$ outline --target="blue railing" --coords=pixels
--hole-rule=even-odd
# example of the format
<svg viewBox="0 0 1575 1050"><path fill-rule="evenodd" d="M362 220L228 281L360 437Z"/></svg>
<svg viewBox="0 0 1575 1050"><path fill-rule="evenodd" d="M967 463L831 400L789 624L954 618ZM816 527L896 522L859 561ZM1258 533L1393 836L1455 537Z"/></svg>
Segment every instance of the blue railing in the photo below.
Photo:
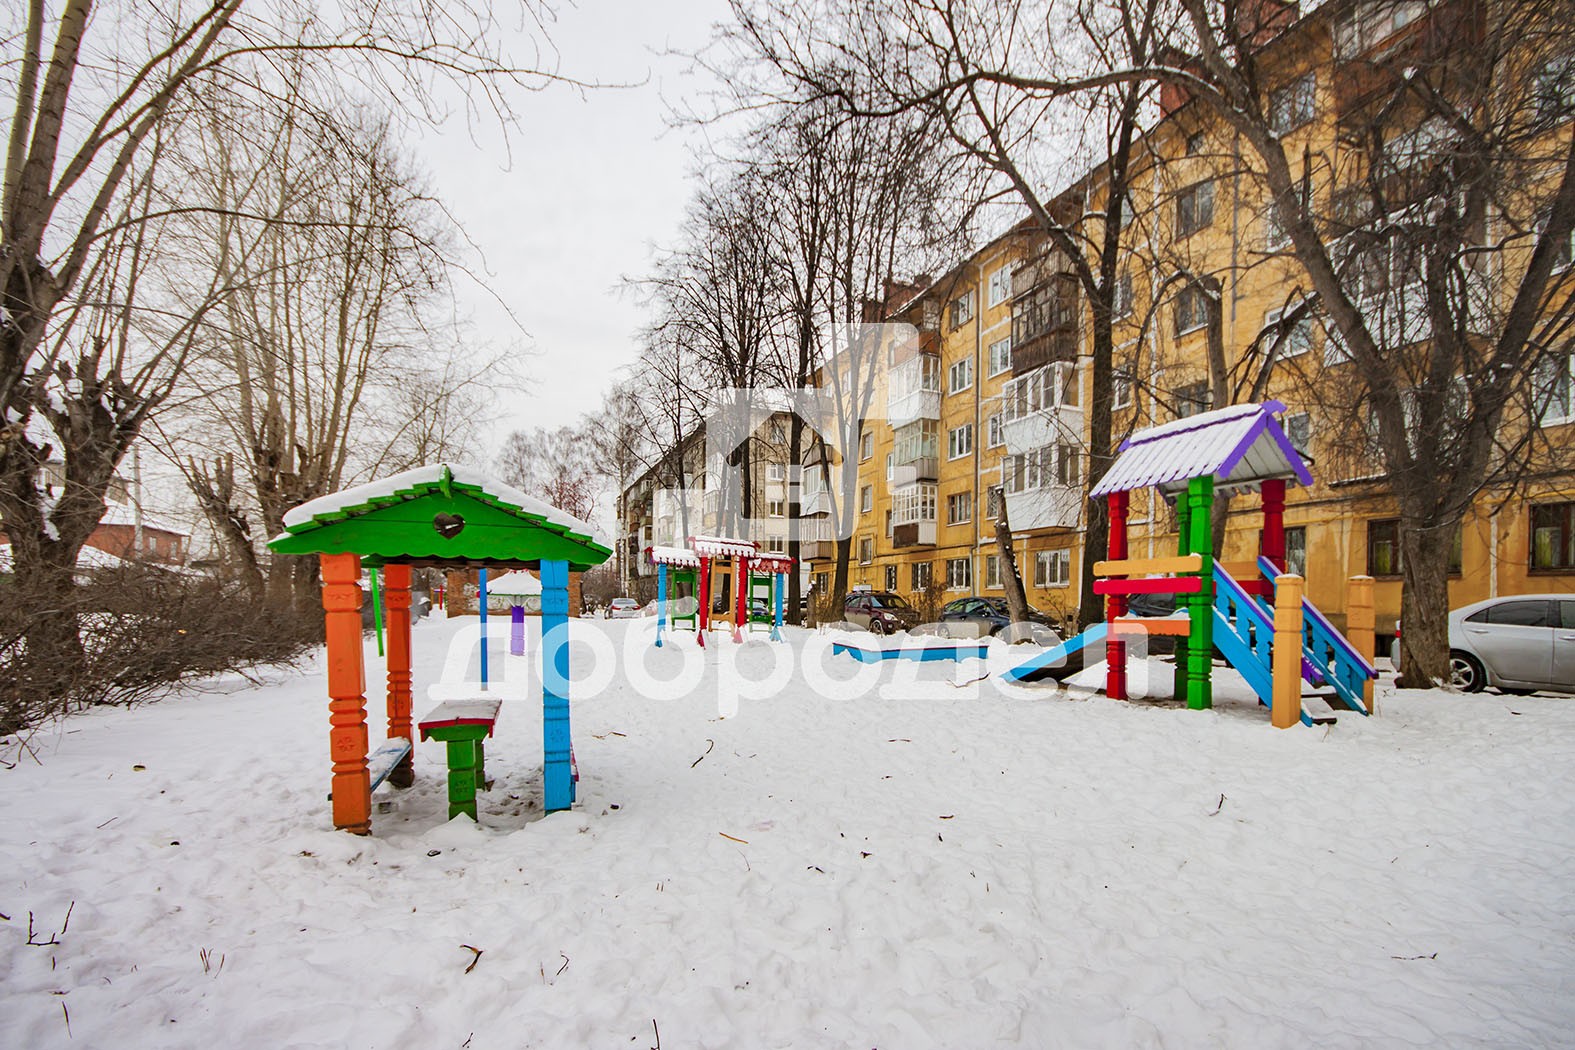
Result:
<svg viewBox="0 0 1575 1050"><path fill-rule="evenodd" d="M1216 649L1247 681L1264 705L1272 705L1272 624L1262 608L1243 590L1238 582L1216 562L1214 569L1215 588L1214 603L1215 630L1213 638Z"/></svg>
<svg viewBox="0 0 1575 1050"><path fill-rule="evenodd" d="M1317 685L1319 677L1331 685L1347 708L1367 715L1364 699L1366 682L1377 678L1376 670L1329 621L1311 601L1304 599L1302 603L1303 619L1303 676ZM1272 583L1279 571L1272 561L1260 555L1258 562L1259 571Z"/></svg>

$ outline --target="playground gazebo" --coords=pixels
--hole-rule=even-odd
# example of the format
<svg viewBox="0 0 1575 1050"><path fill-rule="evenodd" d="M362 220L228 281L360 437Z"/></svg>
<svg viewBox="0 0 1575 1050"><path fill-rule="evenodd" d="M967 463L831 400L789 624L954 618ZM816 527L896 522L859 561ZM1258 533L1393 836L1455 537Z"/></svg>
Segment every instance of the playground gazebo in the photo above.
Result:
<svg viewBox="0 0 1575 1050"><path fill-rule="evenodd" d="M544 809L549 812L570 808L574 799L568 690L569 643L566 628L568 613L568 574L600 565L612 555L611 546L591 525L479 472L443 463L420 467L306 502L284 515L285 532L268 542L275 553L321 556L326 627L333 821L337 828L365 835L370 829L370 802L374 781L386 776L398 787L412 783L410 569L536 569L542 586L542 669ZM361 568L383 569L388 622L387 685L388 741L369 756L361 617Z"/></svg>

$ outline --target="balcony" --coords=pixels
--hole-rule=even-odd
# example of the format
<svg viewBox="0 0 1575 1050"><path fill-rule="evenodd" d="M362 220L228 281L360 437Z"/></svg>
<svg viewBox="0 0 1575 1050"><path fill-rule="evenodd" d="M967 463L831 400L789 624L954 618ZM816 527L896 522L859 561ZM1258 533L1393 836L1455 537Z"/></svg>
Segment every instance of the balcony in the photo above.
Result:
<svg viewBox="0 0 1575 1050"><path fill-rule="evenodd" d="M1014 299L1012 311L1012 366L1014 374L1021 375L1050 363L1073 361L1077 356L1079 299L1076 279L1069 275L1056 273Z"/></svg>
<svg viewBox="0 0 1575 1050"><path fill-rule="evenodd" d="M800 546L799 561L816 561L834 558L836 553L836 536L829 518L800 519L798 523Z"/></svg>
<svg viewBox="0 0 1575 1050"><path fill-rule="evenodd" d="M892 541L894 547L933 546L936 541L937 517L937 485L922 482L903 486L895 489L892 496Z"/></svg>
<svg viewBox="0 0 1575 1050"><path fill-rule="evenodd" d="M1080 406L1079 379L1075 364L1064 362L1045 366L1007 382L1003 388L1002 434L1009 450L1021 452L1055 443L1080 444L1083 432L1083 414Z"/></svg>
<svg viewBox="0 0 1575 1050"><path fill-rule="evenodd" d="M1080 513L1083 500L1083 488L1056 484L1035 489L1006 494L1008 516L1014 533L1047 528L1076 529L1080 527Z"/></svg>
<svg viewBox="0 0 1575 1050"><path fill-rule="evenodd" d="M1081 480L1081 449L1076 441L1057 441L1023 452L1011 452L1002 461L1001 478L1010 524L1015 532L1047 528L1078 528L1084 496Z"/></svg>
<svg viewBox="0 0 1575 1050"><path fill-rule="evenodd" d="M896 486L910 485L920 481L935 481L938 477L939 447L939 426L937 421L922 419L907 424L894 431L893 471L892 484Z"/></svg>
<svg viewBox="0 0 1575 1050"><path fill-rule="evenodd" d="M920 353L893 366L888 376L887 421L895 429L917 420L940 420L941 361L938 354Z"/></svg>

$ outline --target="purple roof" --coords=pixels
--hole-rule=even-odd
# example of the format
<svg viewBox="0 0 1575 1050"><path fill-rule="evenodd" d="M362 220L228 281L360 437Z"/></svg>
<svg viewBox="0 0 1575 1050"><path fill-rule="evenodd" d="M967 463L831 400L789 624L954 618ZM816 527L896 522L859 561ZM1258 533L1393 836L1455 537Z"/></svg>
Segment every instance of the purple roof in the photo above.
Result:
<svg viewBox="0 0 1575 1050"><path fill-rule="evenodd" d="M1286 436L1276 416L1286 410L1282 403L1270 400L1263 403L1231 406L1141 430L1123 442L1117 460L1091 491L1091 497L1154 487L1167 495L1184 488L1190 478L1213 474L1217 489L1256 489L1266 480L1285 479L1293 483L1311 484L1312 478L1303 459Z"/></svg>

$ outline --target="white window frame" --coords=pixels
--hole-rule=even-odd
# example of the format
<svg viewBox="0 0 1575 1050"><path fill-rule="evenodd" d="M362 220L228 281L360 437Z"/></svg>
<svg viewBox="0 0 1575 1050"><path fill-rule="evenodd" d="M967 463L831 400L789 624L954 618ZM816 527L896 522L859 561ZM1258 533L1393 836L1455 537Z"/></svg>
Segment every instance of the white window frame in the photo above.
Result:
<svg viewBox="0 0 1575 1050"><path fill-rule="evenodd" d="M1038 589L1065 588L1070 586L1071 576L1071 552L1066 549L1037 550L1034 554L1034 586Z"/></svg>
<svg viewBox="0 0 1575 1050"><path fill-rule="evenodd" d="M948 369L948 395L955 394L971 389L973 385L973 379L972 358L966 357L952 363ZM962 378L959 385L959 374Z"/></svg>
<svg viewBox="0 0 1575 1050"><path fill-rule="evenodd" d="M1554 359L1543 363L1537 370L1538 375L1534 387L1538 401L1538 425L1544 428L1575 422L1575 353L1571 353L1561 361ZM1555 398L1562 394L1562 404L1557 403ZM1543 402L1544 390L1548 390L1547 400Z"/></svg>
<svg viewBox="0 0 1575 1050"><path fill-rule="evenodd" d="M1005 444L1003 420L1003 412L997 412L987 417L986 423L987 433L987 448L992 449L999 447Z"/></svg>
<svg viewBox="0 0 1575 1050"><path fill-rule="evenodd" d="M947 558L947 590L972 590L972 557Z"/></svg>
<svg viewBox="0 0 1575 1050"><path fill-rule="evenodd" d="M894 478L895 453L888 453L886 460L886 480L890 483Z"/></svg>
<svg viewBox="0 0 1575 1050"><path fill-rule="evenodd" d="M895 592L897 588L897 580L898 566L894 563L884 566L885 588L888 592Z"/></svg>
<svg viewBox="0 0 1575 1050"><path fill-rule="evenodd" d="M971 289L952 300L948 309L948 315L949 327L954 330L968 324L974 317L974 293Z"/></svg>
<svg viewBox="0 0 1575 1050"><path fill-rule="evenodd" d="M973 451L973 424L969 422L959 427L948 430L948 461L954 461L970 455Z"/></svg>
<svg viewBox="0 0 1575 1050"><path fill-rule="evenodd" d="M1122 320L1131 316L1133 308L1133 285L1131 272L1123 272L1118 276L1112 291L1112 319L1117 320Z"/></svg>
<svg viewBox="0 0 1575 1050"><path fill-rule="evenodd" d="M1305 456L1311 455L1312 435L1312 420L1309 412L1288 413L1284 418L1284 431L1288 440ZM1304 426L1306 433L1302 445L1297 446L1295 436L1293 432L1299 426Z"/></svg>
<svg viewBox="0 0 1575 1050"><path fill-rule="evenodd" d="M1312 327L1311 318L1304 316L1292 329L1282 343L1278 355L1280 359L1299 357L1310 352L1312 347ZM1281 308L1265 312L1263 330L1278 324L1283 317L1287 308Z"/></svg>
<svg viewBox="0 0 1575 1050"><path fill-rule="evenodd" d="M973 500L973 493L969 489L947 494L947 525L953 525L965 524L972 522ZM962 511L960 517L957 512L960 507Z"/></svg>
<svg viewBox="0 0 1575 1050"><path fill-rule="evenodd" d="M1312 122L1316 114L1316 73L1309 72L1271 91L1270 97L1269 115L1272 131L1282 136Z"/></svg>
<svg viewBox="0 0 1575 1050"><path fill-rule="evenodd" d="M988 348L988 377L994 377L1010 370L1011 366L1011 337L1007 336L991 343ZM1002 348L998 359L997 348Z"/></svg>
<svg viewBox="0 0 1575 1050"><path fill-rule="evenodd" d="M859 538L859 564L864 565L872 564L874 551L874 541L873 537L864 536Z"/></svg>
<svg viewBox="0 0 1575 1050"><path fill-rule="evenodd" d="M1001 574L1001 560L999 554L986 554L985 559L985 590L998 590L1003 589Z"/></svg>
<svg viewBox="0 0 1575 1050"><path fill-rule="evenodd" d="M1012 263L1005 263L988 275L987 290L987 302L989 307L994 307L1008 300L1011 296L1012 274Z"/></svg>
<svg viewBox="0 0 1575 1050"><path fill-rule="evenodd" d="M860 460L861 462L872 458L874 453L874 435L872 431L863 431L860 437Z"/></svg>
<svg viewBox="0 0 1575 1050"><path fill-rule="evenodd" d="M767 499L767 511L768 517L777 518L781 518L786 516L786 501L782 499Z"/></svg>
<svg viewBox="0 0 1575 1050"><path fill-rule="evenodd" d="M860 513L870 513L873 509L873 485L863 485L860 490Z"/></svg>
<svg viewBox="0 0 1575 1050"><path fill-rule="evenodd" d="M1118 411L1132 406L1135 384L1131 375L1126 369L1114 369L1112 373L1112 408Z"/></svg>
<svg viewBox="0 0 1575 1050"><path fill-rule="evenodd" d="M774 462L768 462L766 469L766 477L768 481L774 481L779 482L785 480L785 464Z"/></svg>

